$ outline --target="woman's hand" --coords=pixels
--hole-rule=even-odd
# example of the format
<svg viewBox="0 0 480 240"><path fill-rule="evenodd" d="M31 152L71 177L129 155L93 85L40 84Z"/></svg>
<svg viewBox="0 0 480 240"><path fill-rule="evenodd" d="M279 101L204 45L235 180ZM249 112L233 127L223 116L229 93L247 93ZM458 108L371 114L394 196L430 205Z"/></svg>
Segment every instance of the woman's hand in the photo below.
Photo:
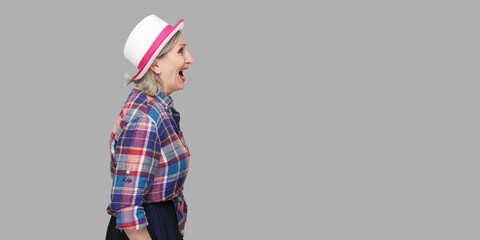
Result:
<svg viewBox="0 0 480 240"><path fill-rule="evenodd" d="M152 240L148 232L147 228L142 228L140 229L124 229L125 232L130 240Z"/></svg>

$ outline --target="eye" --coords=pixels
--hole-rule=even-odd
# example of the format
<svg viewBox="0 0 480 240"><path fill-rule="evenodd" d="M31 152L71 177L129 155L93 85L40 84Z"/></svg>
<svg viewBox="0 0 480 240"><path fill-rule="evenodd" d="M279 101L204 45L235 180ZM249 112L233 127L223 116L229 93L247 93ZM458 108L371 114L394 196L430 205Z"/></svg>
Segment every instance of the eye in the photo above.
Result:
<svg viewBox="0 0 480 240"><path fill-rule="evenodd" d="M179 54L183 54L183 50L184 52L183 48L184 47L180 48L178 52Z"/></svg>

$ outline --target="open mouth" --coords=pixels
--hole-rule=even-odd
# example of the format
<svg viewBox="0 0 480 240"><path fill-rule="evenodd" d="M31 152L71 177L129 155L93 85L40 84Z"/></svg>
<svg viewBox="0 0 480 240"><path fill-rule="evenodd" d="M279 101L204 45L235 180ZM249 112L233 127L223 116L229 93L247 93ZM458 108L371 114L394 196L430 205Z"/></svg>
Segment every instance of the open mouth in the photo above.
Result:
<svg viewBox="0 0 480 240"><path fill-rule="evenodd" d="M181 78L184 82L186 78L185 77L183 73L183 69L184 70L188 69L188 67L183 68L180 72L179 70L180 79Z"/></svg>
<svg viewBox="0 0 480 240"><path fill-rule="evenodd" d="M184 81L185 81L185 78L183 74L183 71L179 71L180 78Z"/></svg>

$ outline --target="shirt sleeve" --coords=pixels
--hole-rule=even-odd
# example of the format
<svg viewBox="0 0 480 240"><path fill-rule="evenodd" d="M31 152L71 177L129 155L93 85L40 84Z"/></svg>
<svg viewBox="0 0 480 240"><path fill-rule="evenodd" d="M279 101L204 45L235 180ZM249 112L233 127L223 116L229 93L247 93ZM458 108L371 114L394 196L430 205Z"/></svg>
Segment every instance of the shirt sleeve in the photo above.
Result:
<svg viewBox="0 0 480 240"><path fill-rule="evenodd" d="M149 190L154 178L161 154L160 142L156 130L155 123L147 117L142 117L128 122L119 134L116 142L114 158L115 170L112 174L113 180L111 196L111 203L109 207L109 213L115 214L117 223L116 228L120 229L127 228L132 228L139 229L147 226L148 224L142 204L144 195Z"/></svg>

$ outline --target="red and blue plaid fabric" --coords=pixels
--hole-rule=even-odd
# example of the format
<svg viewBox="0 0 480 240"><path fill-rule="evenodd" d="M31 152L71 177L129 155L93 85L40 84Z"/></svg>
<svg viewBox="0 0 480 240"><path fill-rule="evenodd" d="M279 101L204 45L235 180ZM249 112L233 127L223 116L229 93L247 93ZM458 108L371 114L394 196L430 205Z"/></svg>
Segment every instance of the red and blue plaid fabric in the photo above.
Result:
<svg viewBox="0 0 480 240"><path fill-rule="evenodd" d="M190 154L179 126L180 120L180 115L173 107L173 102L170 97L162 93L154 97L149 96L138 90L133 89L117 119L110 137L111 164L110 169L113 181L111 195L111 202L107 209L108 213L115 216L117 222L116 229L131 228L140 229L148 225L142 205L145 202L153 202L173 200L176 210L180 230L183 234L187 211L187 207L183 195L183 185L187 176Z"/></svg>

